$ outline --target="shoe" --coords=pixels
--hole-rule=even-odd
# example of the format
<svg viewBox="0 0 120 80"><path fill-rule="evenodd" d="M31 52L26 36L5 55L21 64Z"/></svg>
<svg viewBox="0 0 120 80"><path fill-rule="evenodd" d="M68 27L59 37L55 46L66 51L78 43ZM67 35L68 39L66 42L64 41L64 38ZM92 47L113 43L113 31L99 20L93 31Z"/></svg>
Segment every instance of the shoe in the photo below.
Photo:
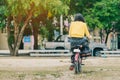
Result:
<svg viewBox="0 0 120 80"><path fill-rule="evenodd" d="M72 71L74 69L74 65L72 64L69 69L70 70Z"/></svg>

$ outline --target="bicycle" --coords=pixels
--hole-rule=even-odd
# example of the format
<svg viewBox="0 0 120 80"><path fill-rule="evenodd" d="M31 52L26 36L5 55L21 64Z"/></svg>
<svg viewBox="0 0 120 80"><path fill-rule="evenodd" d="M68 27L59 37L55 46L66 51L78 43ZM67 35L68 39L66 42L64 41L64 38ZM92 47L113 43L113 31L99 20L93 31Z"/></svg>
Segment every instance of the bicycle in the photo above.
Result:
<svg viewBox="0 0 120 80"><path fill-rule="evenodd" d="M86 57L91 56L90 52L85 53L84 51L83 53L83 46L82 45L78 45L74 47L73 47L72 51L73 55L72 58L73 56L73 64L71 68L70 66L70 70L73 70L74 67L75 70L75 74L81 73L82 69L82 63L83 57ZM88 53L89 53L89 54L88 55Z"/></svg>

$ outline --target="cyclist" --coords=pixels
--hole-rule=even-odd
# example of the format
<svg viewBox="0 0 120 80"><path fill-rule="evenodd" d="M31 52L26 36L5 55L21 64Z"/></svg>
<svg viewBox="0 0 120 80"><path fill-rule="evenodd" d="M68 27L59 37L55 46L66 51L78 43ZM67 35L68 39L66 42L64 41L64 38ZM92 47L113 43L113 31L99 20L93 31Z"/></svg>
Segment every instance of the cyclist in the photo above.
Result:
<svg viewBox="0 0 120 80"><path fill-rule="evenodd" d="M71 22L69 32L69 38L70 36L69 40L71 43L71 49L73 46L80 45L81 45L81 42L83 42L83 43L88 40L84 39L86 38L84 37L91 38L91 36L88 30L87 25L85 22L84 18L83 18L82 14L78 13L77 13L74 18L74 20L75 21ZM72 64L74 61L73 56L75 55L73 55L72 54L71 59ZM84 45L87 47L85 49L89 50L89 49L88 45ZM70 66L73 67L73 64Z"/></svg>

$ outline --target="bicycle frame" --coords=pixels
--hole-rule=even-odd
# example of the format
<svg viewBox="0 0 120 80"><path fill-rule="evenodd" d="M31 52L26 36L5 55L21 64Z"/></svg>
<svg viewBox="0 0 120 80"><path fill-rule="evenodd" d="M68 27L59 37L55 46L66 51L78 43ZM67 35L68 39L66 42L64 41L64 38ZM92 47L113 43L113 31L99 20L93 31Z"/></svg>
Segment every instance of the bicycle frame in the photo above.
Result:
<svg viewBox="0 0 120 80"><path fill-rule="evenodd" d="M75 61L78 61L78 58L80 54L78 53L79 52L75 53Z"/></svg>

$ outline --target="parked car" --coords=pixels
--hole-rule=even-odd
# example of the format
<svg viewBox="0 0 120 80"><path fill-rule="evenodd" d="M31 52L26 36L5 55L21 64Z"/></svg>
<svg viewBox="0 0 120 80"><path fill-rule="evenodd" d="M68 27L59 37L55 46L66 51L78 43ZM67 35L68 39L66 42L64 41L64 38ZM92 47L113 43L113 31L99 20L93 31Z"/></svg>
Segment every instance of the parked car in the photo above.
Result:
<svg viewBox="0 0 120 80"><path fill-rule="evenodd" d="M65 50L70 50L71 49L70 42L68 42L68 35L61 35L57 37L55 41L51 42L45 42L45 47L44 45L45 49L55 50L59 50L57 49L62 50L60 49ZM101 51L107 49L107 46L105 44L101 43L100 42L100 37L93 37L93 38L90 42L89 46L92 52L92 56L99 56L99 51ZM95 40L97 41L99 42L95 42Z"/></svg>
<svg viewBox="0 0 120 80"><path fill-rule="evenodd" d="M59 50L57 49L62 50L60 49L65 50L70 50L71 46L70 48L70 42L68 42L68 38L67 35L61 35L57 37L56 40L55 40L51 42L45 42L45 47L44 45L45 49L50 49L51 51L51 49L55 50Z"/></svg>
<svg viewBox="0 0 120 80"><path fill-rule="evenodd" d="M100 56L100 52L98 51L102 51L107 50L107 46L103 43L101 43L101 38L99 37L93 37L93 38L90 42L89 46L92 52L92 56Z"/></svg>

